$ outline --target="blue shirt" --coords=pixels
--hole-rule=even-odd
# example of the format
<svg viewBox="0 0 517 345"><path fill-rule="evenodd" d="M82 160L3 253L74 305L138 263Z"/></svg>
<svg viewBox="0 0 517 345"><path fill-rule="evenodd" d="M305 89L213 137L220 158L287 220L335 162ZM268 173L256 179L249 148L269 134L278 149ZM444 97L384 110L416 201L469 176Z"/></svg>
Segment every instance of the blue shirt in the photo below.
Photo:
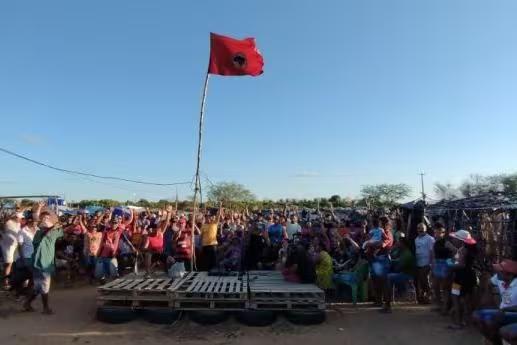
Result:
<svg viewBox="0 0 517 345"><path fill-rule="evenodd" d="M276 244L280 243L282 241L283 233L283 228L281 224L273 224L269 226L268 231L268 235L271 242L271 243Z"/></svg>
<svg viewBox="0 0 517 345"><path fill-rule="evenodd" d="M370 239L374 241L382 241L382 236L383 232L381 228L375 228L369 231L369 233Z"/></svg>

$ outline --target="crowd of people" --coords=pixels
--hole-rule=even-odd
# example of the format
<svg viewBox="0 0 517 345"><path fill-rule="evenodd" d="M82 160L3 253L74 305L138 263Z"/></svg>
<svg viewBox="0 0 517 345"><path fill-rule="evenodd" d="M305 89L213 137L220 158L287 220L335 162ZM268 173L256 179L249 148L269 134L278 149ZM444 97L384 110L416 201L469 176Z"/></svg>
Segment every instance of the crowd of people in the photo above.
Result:
<svg viewBox="0 0 517 345"><path fill-rule="evenodd" d="M345 286L351 287L355 303L357 289L365 284L370 286L374 302L385 313L391 313L393 299L415 289L416 302L420 304L436 303L436 309L444 315L452 315L451 329L461 329L471 321L474 291L479 282L475 267L476 253L476 241L468 230L449 231L437 220L430 229L424 222L417 225L417 238L410 239L389 216L369 217L355 222L337 217L332 210L312 216L306 211L300 212L296 209L236 212L219 207L200 211L196 219L169 206L161 210L108 209L92 214L81 212L73 216L58 217L46 209L44 203L37 203L29 210L18 209L3 218L0 242L3 262L3 288L14 292L24 300L24 309L31 312L33 300L41 294L44 313L52 313L48 299L52 274L58 269L65 273L67 282L75 280L81 274L92 283L102 283L138 269L150 277L155 271L165 271L175 278L187 271L195 270L218 272L256 270L280 270L287 281L302 283L314 283L326 292L329 298L338 298L338 292ZM473 318L486 336L496 340L498 327L517 320L517 313L510 313L505 309L517 306L517 262L506 260L493 267L498 274L491 279L503 298L499 309L476 311Z"/></svg>

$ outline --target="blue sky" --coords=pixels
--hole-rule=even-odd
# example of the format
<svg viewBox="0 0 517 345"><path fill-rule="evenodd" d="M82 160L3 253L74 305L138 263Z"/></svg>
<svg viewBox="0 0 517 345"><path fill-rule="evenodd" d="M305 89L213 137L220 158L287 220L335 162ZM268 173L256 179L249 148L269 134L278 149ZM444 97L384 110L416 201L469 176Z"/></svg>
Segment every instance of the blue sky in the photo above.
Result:
<svg viewBox="0 0 517 345"><path fill-rule="evenodd" d="M472 173L490 174L516 172L517 131L517 1L437 0L275 1L4 1L0 6L0 146L61 167L101 174L164 182L189 181L194 174L199 104L209 53L209 35L211 31L236 37L255 36L265 61L265 73L259 77L212 77L207 102L202 170L212 181L237 181L249 187L258 197L279 198L358 195L361 185L381 183L408 183L417 197L420 171L425 171L428 190L435 181L458 183ZM59 193L76 200L81 198L154 199L173 197L176 189L89 180L52 171L0 154L0 194ZM189 187L179 187L180 196L190 195Z"/></svg>

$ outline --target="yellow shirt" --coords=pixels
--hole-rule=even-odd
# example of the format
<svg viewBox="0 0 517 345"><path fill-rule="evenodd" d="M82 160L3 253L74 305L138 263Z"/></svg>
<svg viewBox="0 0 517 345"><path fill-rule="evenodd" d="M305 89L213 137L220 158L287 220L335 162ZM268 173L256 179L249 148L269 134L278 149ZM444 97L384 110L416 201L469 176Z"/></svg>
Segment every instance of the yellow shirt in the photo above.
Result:
<svg viewBox="0 0 517 345"><path fill-rule="evenodd" d="M217 236L218 224L216 223L206 223L208 224L203 224L201 228L201 236L202 246L207 246L216 245L218 244L217 240Z"/></svg>

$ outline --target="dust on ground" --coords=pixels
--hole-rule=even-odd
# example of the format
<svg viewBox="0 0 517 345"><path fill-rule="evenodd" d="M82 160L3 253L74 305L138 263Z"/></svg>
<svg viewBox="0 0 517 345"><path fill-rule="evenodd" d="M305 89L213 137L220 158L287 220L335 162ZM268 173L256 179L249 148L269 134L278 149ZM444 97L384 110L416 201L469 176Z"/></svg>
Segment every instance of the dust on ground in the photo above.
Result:
<svg viewBox="0 0 517 345"><path fill-rule="evenodd" d="M392 315L379 314L375 308L332 307L324 324L313 326L297 326L290 323L280 316L272 326L260 328L243 326L231 318L225 322L217 325L203 326L192 322L186 317L172 325L154 325L141 320L119 325L104 324L95 320L95 287L83 286L71 289L57 289L51 292L50 303L56 314L49 316L40 314L41 306L38 299L34 304L37 311L33 313L21 312L20 304L4 296L0 296L0 345L21 344L53 345L66 344L107 344L111 345L171 343L199 345L212 344L219 345L292 344L301 345L316 344L363 345L370 344L468 345L481 343L481 338L475 330L471 329L452 331L446 328L450 321L448 317L442 317L431 311L429 307L407 306L396 306Z"/></svg>

